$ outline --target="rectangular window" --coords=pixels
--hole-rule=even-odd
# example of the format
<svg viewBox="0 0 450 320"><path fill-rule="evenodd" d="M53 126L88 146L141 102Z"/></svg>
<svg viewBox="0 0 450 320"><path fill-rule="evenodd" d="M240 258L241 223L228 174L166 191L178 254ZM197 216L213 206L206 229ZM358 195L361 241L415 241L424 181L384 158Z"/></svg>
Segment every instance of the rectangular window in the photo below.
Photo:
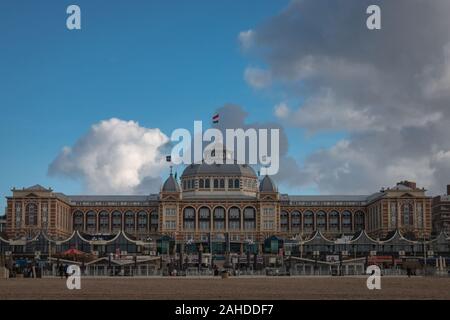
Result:
<svg viewBox="0 0 450 320"><path fill-rule="evenodd" d="M167 229L172 229L170 230L176 229L176 221L167 221L165 222L166 228Z"/></svg>
<svg viewBox="0 0 450 320"><path fill-rule="evenodd" d="M172 217L176 216L176 209L174 208L166 208L165 211L166 216L168 216Z"/></svg>

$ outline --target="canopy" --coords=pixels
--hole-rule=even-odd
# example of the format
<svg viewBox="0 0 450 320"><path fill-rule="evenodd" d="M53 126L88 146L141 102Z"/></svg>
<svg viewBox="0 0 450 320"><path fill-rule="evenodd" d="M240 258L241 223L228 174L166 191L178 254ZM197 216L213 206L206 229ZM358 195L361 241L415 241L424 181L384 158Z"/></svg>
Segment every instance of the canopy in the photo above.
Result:
<svg viewBox="0 0 450 320"><path fill-rule="evenodd" d="M78 255L84 255L84 253L76 249L72 248L68 250L67 249L64 253L63 251L63 255L71 255L73 256Z"/></svg>

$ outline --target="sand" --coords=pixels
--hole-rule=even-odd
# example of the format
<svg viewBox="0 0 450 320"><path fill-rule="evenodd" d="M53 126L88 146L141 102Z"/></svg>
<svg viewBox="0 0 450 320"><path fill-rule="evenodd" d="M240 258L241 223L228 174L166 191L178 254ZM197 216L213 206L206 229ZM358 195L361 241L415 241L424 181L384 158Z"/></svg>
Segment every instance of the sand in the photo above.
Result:
<svg viewBox="0 0 450 320"><path fill-rule="evenodd" d="M82 278L81 283L81 290L67 290L65 279L48 278L40 279L16 279L0 280L0 300L5 299L148 299L165 300L188 299L196 300L221 299L249 299L253 300L292 299L396 299L450 299L450 278L416 277L382 277L381 284L381 290L367 290L366 277L295 277L231 278L227 279L213 278L106 278L102 279Z"/></svg>

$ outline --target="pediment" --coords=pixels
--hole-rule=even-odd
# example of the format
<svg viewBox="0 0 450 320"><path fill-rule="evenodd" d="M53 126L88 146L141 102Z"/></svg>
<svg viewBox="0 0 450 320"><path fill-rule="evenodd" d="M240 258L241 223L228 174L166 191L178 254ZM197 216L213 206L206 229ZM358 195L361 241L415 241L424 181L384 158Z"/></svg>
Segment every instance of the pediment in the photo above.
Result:
<svg viewBox="0 0 450 320"><path fill-rule="evenodd" d="M179 199L173 196L166 196L162 199L170 201L176 201Z"/></svg>
<svg viewBox="0 0 450 320"><path fill-rule="evenodd" d="M25 196L27 198L35 198L40 197L34 193L30 193Z"/></svg>
<svg viewBox="0 0 450 320"><path fill-rule="evenodd" d="M402 198L411 198L415 197L415 196L409 193L405 193L400 196Z"/></svg>

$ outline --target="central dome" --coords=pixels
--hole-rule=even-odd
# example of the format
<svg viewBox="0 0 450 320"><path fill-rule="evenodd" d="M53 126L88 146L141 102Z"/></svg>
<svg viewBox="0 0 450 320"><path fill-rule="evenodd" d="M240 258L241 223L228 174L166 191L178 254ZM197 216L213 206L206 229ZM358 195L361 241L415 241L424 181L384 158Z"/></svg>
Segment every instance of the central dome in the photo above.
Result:
<svg viewBox="0 0 450 320"><path fill-rule="evenodd" d="M257 178L256 174L252 167L248 165L244 164L243 165L237 164L209 164L204 163L200 164L193 164L186 167L181 177L204 176L241 176L251 178Z"/></svg>

